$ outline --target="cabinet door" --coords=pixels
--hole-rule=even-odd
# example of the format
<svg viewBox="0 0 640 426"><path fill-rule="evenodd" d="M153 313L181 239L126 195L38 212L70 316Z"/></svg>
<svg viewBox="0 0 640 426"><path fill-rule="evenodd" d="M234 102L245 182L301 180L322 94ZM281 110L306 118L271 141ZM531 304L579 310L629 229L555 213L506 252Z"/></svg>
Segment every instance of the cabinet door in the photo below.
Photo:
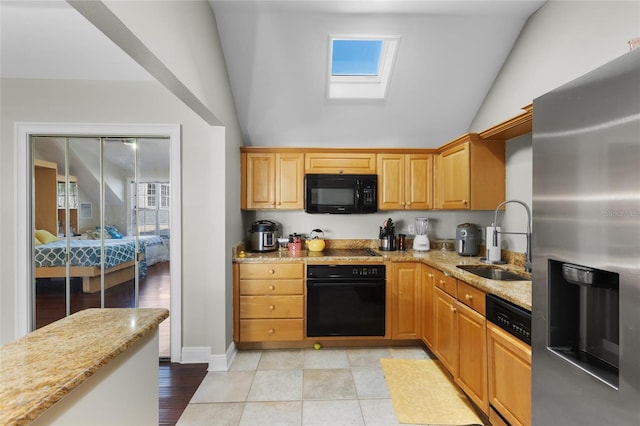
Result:
<svg viewBox="0 0 640 426"><path fill-rule="evenodd" d="M247 153L247 159L246 170L247 176L246 183L247 201L246 205L248 209L273 209L275 206L275 154L269 153Z"/></svg>
<svg viewBox="0 0 640 426"><path fill-rule="evenodd" d="M511 425L531 425L531 348L493 324L487 323L489 402Z"/></svg>
<svg viewBox="0 0 640 426"><path fill-rule="evenodd" d="M377 166L378 174L378 208L381 210L403 210L405 207L405 196L404 191L405 187L404 154L378 154Z"/></svg>
<svg viewBox="0 0 640 426"><path fill-rule="evenodd" d="M421 313L421 288L420 284L421 278L420 267L420 263L396 263L391 267L393 268L392 325L392 338L397 339L416 339L420 338Z"/></svg>
<svg viewBox="0 0 640 426"><path fill-rule="evenodd" d="M455 378L457 365L457 339L456 302L454 298L437 287L435 293L435 353L446 368Z"/></svg>
<svg viewBox="0 0 640 426"><path fill-rule="evenodd" d="M275 186L276 192L275 197L277 209L290 209L292 210L304 208L304 154L299 154L295 153L291 154L280 153L276 155L276 172Z"/></svg>
<svg viewBox="0 0 640 426"><path fill-rule="evenodd" d="M429 349L433 350L434 346L435 327L434 304L434 290L435 274L433 269L426 265L422 264L421 292L422 298L422 325L421 329L422 333L422 340Z"/></svg>
<svg viewBox="0 0 640 426"><path fill-rule="evenodd" d="M441 161L440 166L442 169L439 174L439 179L441 179L441 204L440 208L445 209L470 209L470 172L469 149L469 143L465 143L460 145L453 147L441 153Z"/></svg>
<svg viewBox="0 0 640 426"><path fill-rule="evenodd" d="M484 316L461 303L457 301L457 323L458 367L455 381L461 388L486 415L488 412L487 366L486 333L486 321Z"/></svg>
<svg viewBox="0 0 640 426"><path fill-rule="evenodd" d="M418 210L425 210L433 208L433 158L431 154L408 154L405 159L405 200L407 209Z"/></svg>

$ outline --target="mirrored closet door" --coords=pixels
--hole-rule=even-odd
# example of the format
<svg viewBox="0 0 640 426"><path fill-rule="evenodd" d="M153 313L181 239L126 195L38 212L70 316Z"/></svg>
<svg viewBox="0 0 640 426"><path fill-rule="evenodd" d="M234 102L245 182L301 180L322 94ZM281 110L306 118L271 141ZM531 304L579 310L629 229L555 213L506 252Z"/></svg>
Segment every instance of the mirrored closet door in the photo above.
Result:
<svg viewBox="0 0 640 426"><path fill-rule="evenodd" d="M80 310L95 307L169 307L170 283L170 260L169 256L170 222L169 139L160 139L99 137L89 138L46 137L38 136L31 139L33 182L32 202L34 287L32 292L35 329ZM169 320L161 325L160 356L170 356Z"/></svg>

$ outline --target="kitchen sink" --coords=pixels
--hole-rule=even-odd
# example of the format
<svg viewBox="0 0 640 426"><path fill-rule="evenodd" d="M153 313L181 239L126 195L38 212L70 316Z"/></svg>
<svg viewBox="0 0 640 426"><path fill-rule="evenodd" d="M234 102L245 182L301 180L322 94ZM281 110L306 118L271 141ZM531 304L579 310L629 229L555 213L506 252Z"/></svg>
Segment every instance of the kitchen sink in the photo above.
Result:
<svg viewBox="0 0 640 426"><path fill-rule="evenodd" d="M457 267L461 269L487 279L506 281L515 281L530 280L530 278L524 275L522 275L493 266L486 265L458 265Z"/></svg>

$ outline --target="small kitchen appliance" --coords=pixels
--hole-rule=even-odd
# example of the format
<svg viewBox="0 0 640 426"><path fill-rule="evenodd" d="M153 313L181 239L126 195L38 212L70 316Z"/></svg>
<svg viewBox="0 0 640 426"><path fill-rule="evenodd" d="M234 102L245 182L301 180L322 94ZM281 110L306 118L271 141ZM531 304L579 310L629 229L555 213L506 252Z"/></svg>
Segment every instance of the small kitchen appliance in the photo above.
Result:
<svg viewBox="0 0 640 426"><path fill-rule="evenodd" d="M265 252L274 251L278 249L279 228L277 223L267 220L260 220L252 223L251 228L249 231L250 235L250 249L254 252Z"/></svg>
<svg viewBox="0 0 640 426"><path fill-rule="evenodd" d="M480 236L479 228L476 224L468 223L464 223L457 226L456 233L456 250L458 255L465 256L476 256L479 250Z"/></svg>
<svg viewBox="0 0 640 426"><path fill-rule="evenodd" d="M391 218L385 220L382 227L380 227L379 236L380 246L379 244L379 249L385 251L396 251L396 245L395 226Z"/></svg>
<svg viewBox="0 0 640 426"><path fill-rule="evenodd" d="M425 217L416 217L415 222L415 230L416 234L413 243L413 247L414 251L430 251L430 241L428 237L429 219Z"/></svg>

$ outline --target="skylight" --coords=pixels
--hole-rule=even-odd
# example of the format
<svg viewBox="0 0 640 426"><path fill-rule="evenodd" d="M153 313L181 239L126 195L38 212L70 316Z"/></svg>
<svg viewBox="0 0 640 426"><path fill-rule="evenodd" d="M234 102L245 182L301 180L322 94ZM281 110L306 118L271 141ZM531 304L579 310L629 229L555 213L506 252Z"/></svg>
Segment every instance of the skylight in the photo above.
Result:
<svg viewBox="0 0 640 426"><path fill-rule="evenodd" d="M379 69L381 49L383 44L383 40L350 40L334 39L332 42L332 61L331 76L367 76L378 75Z"/></svg>
<svg viewBox="0 0 640 426"><path fill-rule="evenodd" d="M334 36L329 38L328 98L337 99L382 99L386 97L387 90L399 40L399 36L376 36L366 37L362 36L356 37L351 36L341 37Z"/></svg>

